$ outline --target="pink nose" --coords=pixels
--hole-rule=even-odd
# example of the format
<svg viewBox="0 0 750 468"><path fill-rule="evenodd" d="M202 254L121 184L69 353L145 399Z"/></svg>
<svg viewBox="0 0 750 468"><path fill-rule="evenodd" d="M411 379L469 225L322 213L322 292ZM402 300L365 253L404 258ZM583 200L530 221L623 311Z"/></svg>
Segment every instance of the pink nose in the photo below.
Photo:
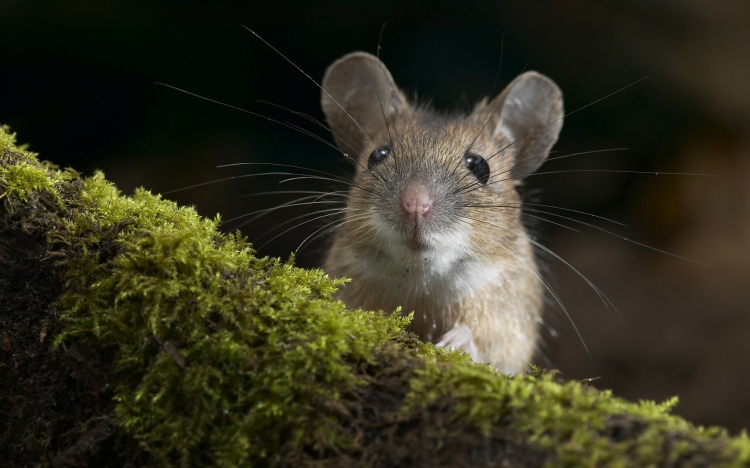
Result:
<svg viewBox="0 0 750 468"><path fill-rule="evenodd" d="M413 183L406 187L401 196L402 208L407 216L425 216L431 210L433 203L433 199L426 187L419 183Z"/></svg>

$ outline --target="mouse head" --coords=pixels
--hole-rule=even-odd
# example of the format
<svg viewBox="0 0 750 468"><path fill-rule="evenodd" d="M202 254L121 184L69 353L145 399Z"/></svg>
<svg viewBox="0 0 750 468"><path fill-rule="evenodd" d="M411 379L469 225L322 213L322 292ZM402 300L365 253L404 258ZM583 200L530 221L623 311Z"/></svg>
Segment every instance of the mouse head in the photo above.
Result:
<svg viewBox="0 0 750 468"><path fill-rule="evenodd" d="M514 228L519 227L520 203L514 186L544 162L562 127L563 108L561 91L549 78L535 72L525 72L508 85L502 93L490 101L481 100L469 115L445 115L408 101L383 63L370 53L356 52L342 57L329 67L322 82L322 106L338 147L357 162L357 170L350 205L366 200L358 209L362 211L374 208L376 230L397 232L401 241L414 250L437 249L466 238L466 225L476 224L478 218L497 220L498 210L479 210L478 198L487 207L512 203L517 208L501 222ZM498 233L486 233L496 238Z"/></svg>
<svg viewBox="0 0 750 468"><path fill-rule="evenodd" d="M356 52L345 55L328 68L322 82L322 107L339 148L352 157L357 156L366 163L374 146L399 135L398 128L388 129L390 123L415 117L417 109L409 103L402 91L398 89L390 72L378 58L366 52ZM530 71L519 76L508 85L503 92L490 102L482 100L472 114L486 119L468 119L473 131L479 134L477 140L493 140L504 143L491 145L513 155L512 167L504 168L514 180L519 180L532 173L544 162L557 139L563 124L563 108L562 93L552 80L536 72ZM472 140L476 134L470 135Z"/></svg>

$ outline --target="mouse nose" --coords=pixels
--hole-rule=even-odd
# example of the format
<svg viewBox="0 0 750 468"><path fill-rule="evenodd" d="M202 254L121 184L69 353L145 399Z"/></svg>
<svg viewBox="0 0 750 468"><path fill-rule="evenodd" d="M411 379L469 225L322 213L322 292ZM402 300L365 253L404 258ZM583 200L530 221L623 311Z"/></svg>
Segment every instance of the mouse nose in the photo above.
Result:
<svg viewBox="0 0 750 468"><path fill-rule="evenodd" d="M408 217L417 216L415 217L426 216L432 208L434 200L427 188L420 183L413 183L408 186L402 191L401 196L402 209Z"/></svg>

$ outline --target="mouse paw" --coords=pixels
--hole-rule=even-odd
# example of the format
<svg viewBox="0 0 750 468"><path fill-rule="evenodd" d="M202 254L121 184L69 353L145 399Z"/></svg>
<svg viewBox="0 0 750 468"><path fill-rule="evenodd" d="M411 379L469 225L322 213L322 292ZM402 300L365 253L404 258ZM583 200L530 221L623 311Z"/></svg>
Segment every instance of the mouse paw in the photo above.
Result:
<svg viewBox="0 0 750 468"><path fill-rule="evenodd" d="M444 334L436 344L436 346L447 348L452 348L463 349L476 362L482 362L484 361L475 344L473 339L473 335L470 329L464 325L458 325L453 328Z"/></svg>

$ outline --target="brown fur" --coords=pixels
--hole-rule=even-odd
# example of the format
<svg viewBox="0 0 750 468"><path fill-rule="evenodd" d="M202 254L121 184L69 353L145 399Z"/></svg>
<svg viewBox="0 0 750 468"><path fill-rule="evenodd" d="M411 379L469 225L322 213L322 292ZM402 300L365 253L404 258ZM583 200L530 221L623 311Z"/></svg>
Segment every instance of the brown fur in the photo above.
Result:
<svg viewBox="0 0 750 468"><path fill-rule="evenodd" d="M427 108L409 104L380 61L368 54L354 53L331 65L323 82L323 106L339 147L356 159L358 167L347 204L344 222L336 233L324 266L329 275L352 277L352 282L339 291L339 296L348 306L390 312L401 306L404 313L414 311L414 319L409 328L423 339L434 342L456 325L467 326L483 359L504 372L521 372L530 361L536 348L544 287L539 276L529 235L521 222L521 200L515 188L521 177L541 164L557 136L560 124L533 137L513 140L504 129L514 127L500 119L519 119L514 109L504 112L509 88L491 102L481 101L470 115L441 115ZM435 201L433 209L419 226L402 217L399 194L415 180L428 188ZM464 158L470 146L470 152L484 157L490 167L490 180L485 186L465 167ZM368 170L368 157L377 147L389 147L392 153L384 163ZM540 126L535 119L519 128L524 135ZM410 240L429 247L421 251L408 247ZM542 109L555 117L557 109ZM552 97L551 105L563 109ZM547 120L550 115L532 116ZM526 79L539 79L535 73Z"/></svg>

